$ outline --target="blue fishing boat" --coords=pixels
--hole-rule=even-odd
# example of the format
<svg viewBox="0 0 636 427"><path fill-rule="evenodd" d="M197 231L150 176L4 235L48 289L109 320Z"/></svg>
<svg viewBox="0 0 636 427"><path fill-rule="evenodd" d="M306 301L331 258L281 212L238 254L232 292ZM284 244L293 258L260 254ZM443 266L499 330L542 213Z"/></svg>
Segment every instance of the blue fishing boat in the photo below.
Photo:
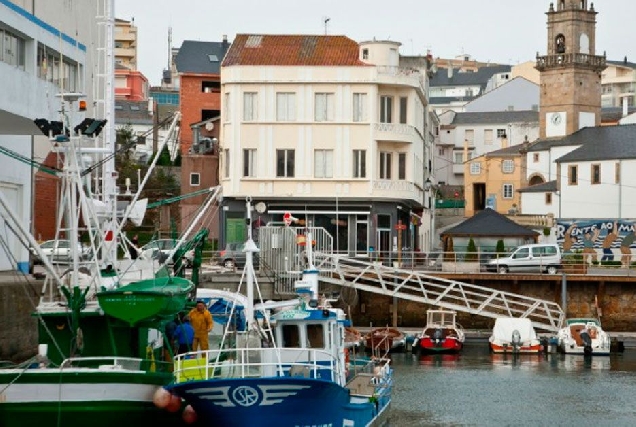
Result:
<svg viewBox="0 0 636 427"><path fill-rule="evenodd" d="M253 253L258 250L248 231L245 273L246 285L243 309L246 321L244 330L226 329L218 349L176 355L174 370L175 380L158 392L156 402L171 402L177 396L185 401L184 418L199 425L248 426L379 426L387 422L393 387L392 369L388 359L371 359L363 366L349 363L347 347L345 343L345 316L342 310L331 307L327 301L319 297L318 286L319 273L310 261L309 266L295 286L298 296L298 305L258 319L255 315L254 296L258 288L253 269ZM251 206L248 200L248 230ZM236 292L243 292L241 283ZM313 258L308 247L309 260Z"/></svg>

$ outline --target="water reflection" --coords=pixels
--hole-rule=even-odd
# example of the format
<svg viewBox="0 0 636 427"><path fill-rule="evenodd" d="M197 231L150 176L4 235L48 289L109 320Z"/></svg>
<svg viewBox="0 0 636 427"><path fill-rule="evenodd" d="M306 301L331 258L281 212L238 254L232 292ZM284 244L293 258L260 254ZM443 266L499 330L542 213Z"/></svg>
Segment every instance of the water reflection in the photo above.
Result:
<svg viewBox="0 0 636 427"><path fill-rule="evenodd" d="M448 367L452 367L457 366L460 356L460 354L433 354L431 355L420 355L418 361L420 365L425 366L432 366L441 367L443 366Z"/></svg>
<svg viewBox="0 0 636 427"><path fill-rule="evenodd" d="M490 354L487 345L466 345L459 355L425 355L420 357L406 353L392 355L395 372L395 386L390 425L394 427L468 425L472 426L527 425L565 425L569 426L632 425L636 415L636 350L628 349L625 353L608 356L594 356L551 354L530 355Z"/></svg>

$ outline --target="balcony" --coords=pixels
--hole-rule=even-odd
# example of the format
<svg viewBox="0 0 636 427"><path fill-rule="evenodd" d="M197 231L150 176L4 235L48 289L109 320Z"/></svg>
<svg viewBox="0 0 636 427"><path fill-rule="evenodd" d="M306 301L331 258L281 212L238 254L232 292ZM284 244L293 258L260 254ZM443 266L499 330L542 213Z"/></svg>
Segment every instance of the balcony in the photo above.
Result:
<svg viewBox="0 0 636 427"><path fill-rule="evenodd" d="M422 137L417 130L413 126L406 124L382 123L375 123L374 126L375 139L379 141L414 143L422 140Z"/></svg>
<svg viewBox="0 0 636 427"><path fill-rule="evenodd" d="M382 84L399 85L403 85L405 84L414 87L419 87L424 94L428 94L428 80L419 71L410 69L402 68L395 66L377 66L376 68L378 75L378 83Z"/></svg>
<svg viewBox="0 0 636 427"><path fill-rule="evenodd" d="M552 69L561 68L566 66L573 65L581 68L585 68L600 72L606 68L606 57L604 56L591 55L579 53L563 53L536 57L536 70L541 71Z"/></svg>

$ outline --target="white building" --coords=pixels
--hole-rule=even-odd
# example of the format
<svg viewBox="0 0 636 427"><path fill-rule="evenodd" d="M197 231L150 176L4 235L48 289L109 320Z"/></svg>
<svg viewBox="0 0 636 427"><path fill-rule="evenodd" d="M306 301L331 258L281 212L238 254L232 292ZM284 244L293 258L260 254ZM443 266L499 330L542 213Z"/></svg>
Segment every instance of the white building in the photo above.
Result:
<svg viewBox="0 0 636 427"><path fill-rule="evenodd" d="M93 84L90 80L92 65L91 60L97 55L89 55L88 51L94 44L90 37L97 37L95 18L97 14L97 0L74 2L58 0L0 0L0 147L28 159L43 161L50 149L50 143L33 123L33 119L59 120L61 101L58 95L62 92L82 92L91 94L85 89ZM0 172L0 190L26 224L32 225L33 172L30 165L1 154L3 166ZM6 242L10 253L0 249L0 270L19 269L26 272L29 264L29 253L2 223L0 239ZM92 99L88 96L88 106L92 105ZM73 123L79 122L80 114Z"/></svg>
<svg viewBox="0 0 636 427"><path fill-rule="evenodd" d="M440 117L440 135L434 163L434 175L440 183L444 183L448 185L464 185L464 163L471 159L500 149L530 141L535 141L539 134L538 111L496 111L486 112L463 113L447 112Z"/></svg>
<svg viewBox="0 0 636 427"><path fill-rule="evenodd" d="M258 222L281 221L283 212L288 211L295 217L319 227L323 227L334 237L334 249L359 256L396 250L400 239L402 246L427 250L434 244L429 228L432 193L424 188L432 167L430 133L427 124L427 57L421 57L422 68L402 65L398 43L391 41L356 42L344 36L307 36L237 35L223 62L221 74L223 100L220 173L226 207L222 221L226 240L240 239L233 231L244 224L245 196L264 202L267 207ZM397 231L400 220L405 230Z"/></svg>

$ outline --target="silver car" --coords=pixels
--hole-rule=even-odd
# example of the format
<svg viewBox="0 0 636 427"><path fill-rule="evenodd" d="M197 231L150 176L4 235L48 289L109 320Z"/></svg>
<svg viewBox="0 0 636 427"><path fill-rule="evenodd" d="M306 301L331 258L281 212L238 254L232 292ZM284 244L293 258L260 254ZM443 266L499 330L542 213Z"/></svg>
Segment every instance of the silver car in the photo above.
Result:
<svg viewBox="0 0 636 427"><path fill-rule="evenodd" d="M48 259L54 262L70 262L72 259L71 242L68 240L49 240L40 244L40 249ZM90 248L81 244L82 243L77 242L77 251L80 260L88 260L90 257ZM35 263L42 263L42 260L36 256Z"/></svg>

